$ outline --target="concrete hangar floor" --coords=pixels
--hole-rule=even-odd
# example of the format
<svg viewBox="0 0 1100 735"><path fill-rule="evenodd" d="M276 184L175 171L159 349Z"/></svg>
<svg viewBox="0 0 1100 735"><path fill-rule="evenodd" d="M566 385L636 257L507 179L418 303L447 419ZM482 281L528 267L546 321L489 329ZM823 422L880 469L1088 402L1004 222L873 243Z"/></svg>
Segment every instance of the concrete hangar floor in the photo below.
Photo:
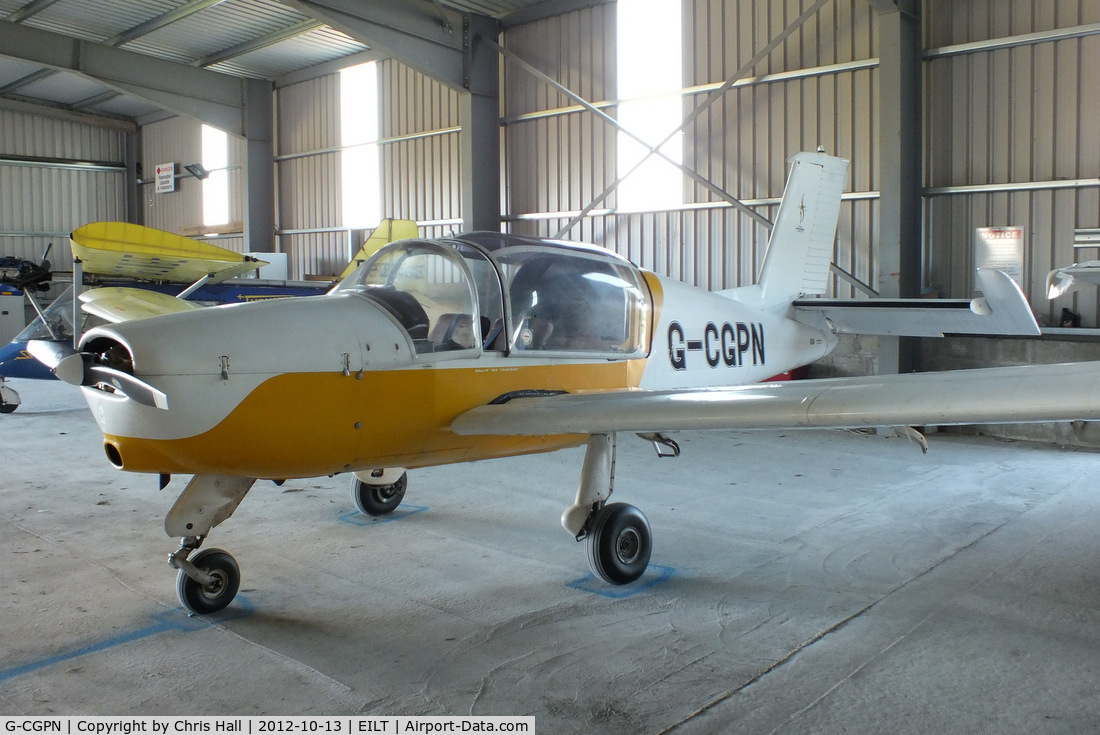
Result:
<svg viewBox="0 0 1100 735"><path fill-rule="evenodd" d="M347 477L258 484L232 518L213 532L206 546L227 548L242 564L242 593L227 610L208 618L188 618L175 596L175 573L164 560L175 547L160 525L182 479L158 493L156 478L115 472L102 456L100 435L77 390L58 383L17 381L24 405L0 419L4 459L0 476L0 710L4 715L533 714L540 733L760 733L1095 732L1100 730L1100 466L1094 453L944 434L933 435L927 457L906 440L830 432L680 434L683 456L659 460L646 442L621 437L615 495L643 508L654 529L652 568L628 589L610 588L589 576L584 548L567 538L557 521L575 491L582 450L412 472L405 504L391 519L372 521L356 513Z"/></svg>

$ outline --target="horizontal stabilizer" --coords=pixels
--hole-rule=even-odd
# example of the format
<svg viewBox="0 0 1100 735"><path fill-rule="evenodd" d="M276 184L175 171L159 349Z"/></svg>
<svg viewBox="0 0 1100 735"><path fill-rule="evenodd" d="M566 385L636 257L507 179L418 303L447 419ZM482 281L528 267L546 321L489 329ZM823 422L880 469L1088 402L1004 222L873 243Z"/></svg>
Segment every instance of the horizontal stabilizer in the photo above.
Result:
<svg viewBox="0 0 1100 735"><path fill-rule="evenodd" d="M1033 365L938 372L761 383L720 389L656 391L616 391L514 399L503 404L482 406L458 415L450 428L459 435L540 435L735 429L845 428L1035 422L1100 419L1100 362L1047 365Z"/></svg>
<svg viewBox="0 0 1100 735"><path fill-rule="evenodd" d="M840 334L858 334L892 336L939 337L949 334L1036 336L1040 334L1040 328L1023 293L1015 282L1003 271L979 269L976 276L984 296L969 300L911 299L802 299L794 301L795 319L810 326Z"/></svg>
<svg viewBox="0 0 1100 735"><path fill-rule="evenodd" d="M204 308L199 304L157 292L135 288L109 287L91 290L80 295L83 311L112 323L117 323L126 321Z"/></svg>

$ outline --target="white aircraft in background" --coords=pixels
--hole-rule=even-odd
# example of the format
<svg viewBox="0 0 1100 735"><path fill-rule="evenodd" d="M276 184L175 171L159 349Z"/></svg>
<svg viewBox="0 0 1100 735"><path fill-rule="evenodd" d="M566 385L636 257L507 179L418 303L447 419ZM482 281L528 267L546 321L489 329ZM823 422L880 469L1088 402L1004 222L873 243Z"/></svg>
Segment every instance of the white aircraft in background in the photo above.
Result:
<svg viewBox="0 0 1100 735"><path fill-rule="evenodd" d="M1095 286L1100 285L1100 261L1093 260L1075 264L1049 271L1047 278L1047 297L1052 300L1059 297L1079 290L1087 285Z"/></svg>
<svg viewBox="0 0 1100 735"><path fill-rule="evenodd" d="M978 272L984 297L970 301L841 301L804 298L825 291L848 161L818 153L795 155L758 284L713 293L643 270L601 247L492 233L476 233L438 240L410 239L387 244L323 296L224 306L127 321L89 330L77 350L33 342L29 349L62 379L82 386L114 466L131 472L194 475L165 518L166 532L183 540L171 559L182 604L196 614L212 613L231 603L241 580L235 559L220 549L199 549L212 528L229 517L256 481L354 473L356 502L366 514L388 514L402 501L411 468L587 446L578 492L561 519L570 537L587 540L591 567L606 582L623 585L639 578L648 566L652 545L649 522L637 507L610 502L617 432L639 433L666 456L680 451L665 432L693 429L890 426L1100 419L1100 402L1081 398L1100 394L1100 363L764 383L760 381L824 357L841 331L936 336L946 333L1039 333L1020 288L1002 272Z"/></svg>

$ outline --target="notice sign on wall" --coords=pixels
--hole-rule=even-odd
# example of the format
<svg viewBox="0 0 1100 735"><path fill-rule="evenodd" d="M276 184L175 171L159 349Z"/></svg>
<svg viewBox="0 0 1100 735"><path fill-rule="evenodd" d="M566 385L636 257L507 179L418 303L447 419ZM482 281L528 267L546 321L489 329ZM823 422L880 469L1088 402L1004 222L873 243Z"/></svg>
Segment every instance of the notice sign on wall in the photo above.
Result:
<svg viewBox="0 0 1100 735"><path fill-rule="evenodd" d="M976 268L984 268L1000 270L1007 274L1022 288L1025 250L1023 227L986 227L975 229L974 244L974 263Z"/></svg>
<svg viewBox="0 0 1100 735"><path fill-rule="evenodd" d="M156 164L155 190L157 194L166 193L170 193L175 191L175 163Z"/></svg>

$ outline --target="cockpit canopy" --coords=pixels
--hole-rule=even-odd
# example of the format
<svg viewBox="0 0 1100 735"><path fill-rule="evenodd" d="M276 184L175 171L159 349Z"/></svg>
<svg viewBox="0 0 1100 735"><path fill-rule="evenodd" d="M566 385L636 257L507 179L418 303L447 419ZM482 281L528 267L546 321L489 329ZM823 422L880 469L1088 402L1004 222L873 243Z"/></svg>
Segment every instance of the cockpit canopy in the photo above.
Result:
<svg viewBox="0 0 1100 735"><path fill-rule="evenodd" d="M515 355L605 356L609 358L642 357L648 352L651 309L648 290L639 271L626 260L600 248L496 233L473 233L445 240L405 240L386 245L336 287L336 291L361 293L381 305L408 334L419 354L481 350L506 352Z"/></svg>

